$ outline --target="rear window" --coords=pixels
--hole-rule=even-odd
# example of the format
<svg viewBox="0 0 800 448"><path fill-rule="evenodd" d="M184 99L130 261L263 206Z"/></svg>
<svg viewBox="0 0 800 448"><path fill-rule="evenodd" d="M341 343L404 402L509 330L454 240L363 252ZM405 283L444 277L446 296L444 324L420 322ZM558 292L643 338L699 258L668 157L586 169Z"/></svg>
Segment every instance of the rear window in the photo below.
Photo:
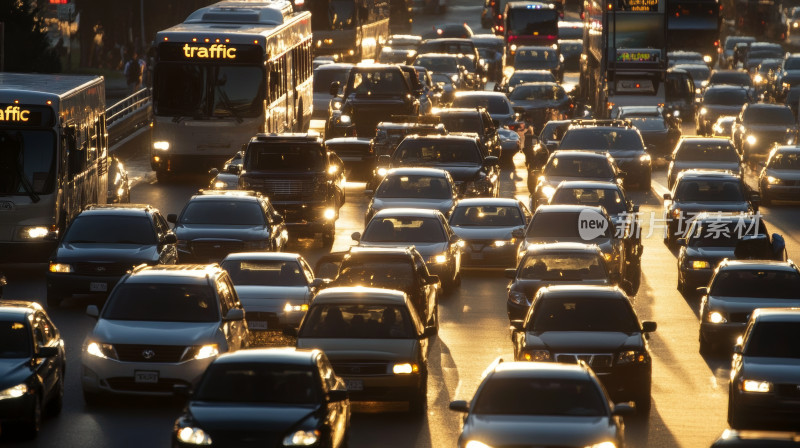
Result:
<svg viewBox="0 0 800 448"><path fill-rule="evenodd" d="M30 356L31 352L32 338L28 327L24 322L4 320L0 322L0 359L26 358Z"/></svg>
<svg viewBox="0 0 800 448"><path fill-rule="evenodd" d="M374 304L328 304L312 306L302 324L298 337L303 338L369 339L410 339L416 336L415 328L408 310L404 307L394 305Z"/></svg>
<svg viewBox="0 0 800 448"><path fill-rule="evenodd" d="M534 378L502 378L490 380L483 386L471 412L478 415L534 415L584 417L599 417L607 414L603 396L598 388L593 382L586 380L570 380L559 378Z"/></svg>
<svg viewBox="0 0 800 448"><path fill-rule="evenodd" d="M674 161L708 161L731 162L739 162L740 160L737 152L731 143L720 144L708 143L699 143L683 142L679 147Z"/></svg>
<svg viewBox="0 0 800 448"><path fill-rule="evenodd" d="M265 222L264 212L259 203L252 201L218 200L199 200L189 202L181 215L179 223L186 225L212 225L235 226L263 226Z"/></svg>
<svg viewBox="0 0 800 448"><path fill-rule="evenodd" d="M324 170L326 159L324 148L320 145L314 144L265 143L261 144L252 144L247 148L244 166L248 170L288 171L317 172Z"/></svg>
<svg viewBox="0 0 800 448"><path fill-rule="evenodd" d="M744 349L745 356L784 358L800 358L800 344L795 343L800 339L800 322L768 322L760 321L753 326Z"/></svg>
<svg viewBox="0 0 800 448"><path fill-rule="evenodd" d="M307 286L307 280L300 266L296 261L264 260L226 260L220 264L229 274L233 282L237 286L255 285L276 286Z"/></svg>
<svg viewBox="0 0 800 448"><path fill-rule="evenodd" d="M503 96L491 95L463 95L455 97L451 107L462 108L472 108L483 107L491 114L508 114L512 111L507 98Z"/></svg>
<svg viewBox="0 0 800 448"><path fill-rule="evenodd" d="M442 243L446 241L446 236L442 225L437 218L417 217L394 217L390 218L374 218L369 222L361 241L375 243L393 242L404 243Z"/></svg>
<svg viewBox="0 0 800 448"><path fill-rule="evenodd" d="M737 269L728 269L719 272L714 278L709 294L714 296L735 297L762 298L792 299L796 300L800 299L800 274L794 271L780 270L759 270Z"/></svg>
<svg viewBox="0 0 800 448"><path fill-rule="evenodd" d="M592 150L644 150L644 144L642 139L639 134L634 130L593 128L579 128L568 130L560 142L559 149Z"/></svg>
<svg viewBox="0 0 800 448"><path fill-rule="evenodd" d="M536 332L559 331L576 331L617 332L632 333L640 331L638 321L632 309L629 301L619 298L591 297L576 297L572 298L554 297L545 297L534 302L533 314L528 324L527 330Z"/></svg>

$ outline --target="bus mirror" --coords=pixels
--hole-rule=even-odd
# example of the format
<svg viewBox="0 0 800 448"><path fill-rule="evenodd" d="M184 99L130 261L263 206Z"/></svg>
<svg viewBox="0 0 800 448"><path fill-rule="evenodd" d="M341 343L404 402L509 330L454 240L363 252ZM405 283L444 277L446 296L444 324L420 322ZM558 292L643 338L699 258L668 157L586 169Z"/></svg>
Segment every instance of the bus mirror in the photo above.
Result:
<svg viewBox="0 0 800 448"><path fill-rule="evenodd" d="M330 95L334 97L338 95L339 94L340 84L338 81L335 81L330 84L329 91Z"/></svg>

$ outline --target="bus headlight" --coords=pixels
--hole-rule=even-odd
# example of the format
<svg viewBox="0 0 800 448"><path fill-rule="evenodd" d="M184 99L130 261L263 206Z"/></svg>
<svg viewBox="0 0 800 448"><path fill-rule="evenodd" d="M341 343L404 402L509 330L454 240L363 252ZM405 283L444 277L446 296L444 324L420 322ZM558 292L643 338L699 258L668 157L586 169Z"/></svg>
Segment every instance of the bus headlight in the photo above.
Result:
<svg viewBox="0 0 800 448"><path fill-rule="evenodd" d="M42 239L46 237L49 232L48 228L43 226L24 226L19 229L18 234L18 238L28 240L35 239Z"/></svg>
<svg viewBox="0 0 800 448"><path fill-rule="evenodd" d="M28 386L24 383L22 383L4 390L0 391L0 400L11 398L18 398L24 395L28 392Z"/></svg>
<svg viewBox="0 0 800 448"><path fill-rule="evenodd" d="M155 141L157 142L153 142L153 148L157 150L160 150L165 151L169 150L170 146L169 142L165 141Z"/></svg>

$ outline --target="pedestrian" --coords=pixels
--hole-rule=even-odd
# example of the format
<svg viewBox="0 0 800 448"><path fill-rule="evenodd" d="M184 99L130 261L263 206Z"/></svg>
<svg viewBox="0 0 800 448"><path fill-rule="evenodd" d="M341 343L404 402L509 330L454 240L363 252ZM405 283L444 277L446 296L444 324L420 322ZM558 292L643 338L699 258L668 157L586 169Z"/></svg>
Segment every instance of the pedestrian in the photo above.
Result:
<svg viewBox="0 0 800 448"><path fill-rule="evenodd" d="M145 58L143 54L137 56L137 60L139 67L139 89L143 87L148 87L149 83L143 82L147 79L148 71L148 66Z"/></svg>
<svg viewBox="0 0 800 448"><path fill-rule="evenodd" d="M141 67L138 56L135 51L133 53L124 65L123 73L130 93L134 93L141 87Z"/></svg>

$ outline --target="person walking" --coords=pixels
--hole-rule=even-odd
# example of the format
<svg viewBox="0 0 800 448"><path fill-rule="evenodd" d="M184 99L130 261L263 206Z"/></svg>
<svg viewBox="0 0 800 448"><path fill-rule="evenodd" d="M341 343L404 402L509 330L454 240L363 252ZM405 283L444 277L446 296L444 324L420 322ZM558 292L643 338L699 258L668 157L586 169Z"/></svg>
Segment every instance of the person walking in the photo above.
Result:
<svg viewBox="0 0 800 448"><path fill-rule="evenodd" d="M137 92L141 86L142 74L142 67L139 61L138 55L134 52L125 63L123 71L130 94Z"/></svg>

